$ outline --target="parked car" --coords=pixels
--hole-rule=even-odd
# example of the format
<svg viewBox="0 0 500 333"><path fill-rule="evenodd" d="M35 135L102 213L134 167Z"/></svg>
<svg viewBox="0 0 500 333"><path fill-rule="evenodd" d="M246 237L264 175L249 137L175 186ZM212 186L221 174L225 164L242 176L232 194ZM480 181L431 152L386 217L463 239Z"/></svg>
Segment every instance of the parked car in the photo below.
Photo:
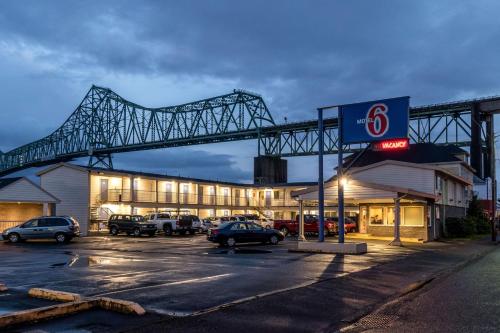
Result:
<svg viewBox="0 0 500 333"><path fill-rule="evenodd" d="M248 221L246 217L243 215L234 215L229 217L229 221L236 222L246 222Z"/></svg>
<svg viewBox="0 0 500 333"><path fill-rule="evenodd" d="M207 218L208 219L203 219L201 222L201 232L205 233L208 232L209 229L214 228L214 226L211 221Z"/></svg>
<svg viewBox="0 0 500 333"><path fill-rule="evenodd" d="M225 217L210 217L208 218L215 228L222 224L223 223L228 222L230 221L228 216L223 216Z"/></svg>
<svg viewBox="0 0 500 333"><path fill-rule="evenodd" d="M274 229L274 221L272 219L266 218L260 218L256 221L254 221L263 227L267 229Z"/></svg>
<svg viewBox="0 0 500 333"><path fill-rule="evenodd" d="M159 212L146 215L145 220L152 223L156 225L158 231L163 231L166 236L170 236L174 233L178 233L184 235L189 232L189 233L194 234L196 230L193 226L193 215L173 215L172 212Z"/></svg>
<svg viewBox="0 0 500 333"><path fill-rule="evenodd" d="M13 243L31 239L54 239L59 243L66 243L70 241L75 237L80 236L80 227L78 222L73 217L67 216L44 216L31 219L24 223L14 227L6 229L2 232L2 238Z"/></svg>
<svg viewBox="0 0 500 333"><path fill-rule="evenodd" d="M196 232L201 232L202 230L202 223L198 216L194 215L188 215L192 220L192 230L190 230L190 233L193 234Z"/></svg>
<svg viewBox="0 0 500 333"><path fill-rule="evenodd" d="M220 245L233 247L238 243L248 243L253 242L270 243L275 245L284 239L284 235L277 230L271 229L266 229L253 222L227 222L222 224L217 228L208 230L207 239L208 240L215 243L219 243Z"/></svg>
<svg viewBox="0 0 500 333"><path fill-rule="evenodd" d="M344 220L344 228L346 235L347 233L356 232L357 225L355 221L349 217L345 217ZM338 217L330 217L325 219L327 220L325 221L330 221L337 224L337 231L338 229Z"/></svg>
<svg viewBox="0 0 500 333"><path fill-rule="evenodd" d="M137 237L143 234L147 234L151 237L155 235L157 231L157 227L155 223L152 223L145 220L143 216L139 215L118 214L114 214L109 217L108 224L109 232L113 235L117 235L122 232L124 232L128 235L133 235Z"/></svg>
<svg viewBox="0 0 500 333"><path fill-rule="evenodd" d="M298 234L299 230L299 216L298 214L294 220L274 220L274 228L281 231L285 236L289 234L293 235ZM304 214L304 233L319 233L319 229L318 216L310 214ZM325 220L324 229L325 235L333 235L338 233L338 224L330 220Z"/></svg>

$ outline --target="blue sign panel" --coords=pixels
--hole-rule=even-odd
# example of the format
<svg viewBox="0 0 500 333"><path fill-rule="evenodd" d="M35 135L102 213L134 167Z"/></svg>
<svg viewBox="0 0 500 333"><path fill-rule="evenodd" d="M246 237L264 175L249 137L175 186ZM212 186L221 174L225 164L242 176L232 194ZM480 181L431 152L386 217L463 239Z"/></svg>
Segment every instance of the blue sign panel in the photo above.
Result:
<svg viewBox="0 0 500 333"><path fill-rule="evenodd" d="M403 138L408 136L409 120L409 97L400 97L395 98L352 104L339 106L342 116L342 135L344 144L376 141L394 138Z"/></svg>

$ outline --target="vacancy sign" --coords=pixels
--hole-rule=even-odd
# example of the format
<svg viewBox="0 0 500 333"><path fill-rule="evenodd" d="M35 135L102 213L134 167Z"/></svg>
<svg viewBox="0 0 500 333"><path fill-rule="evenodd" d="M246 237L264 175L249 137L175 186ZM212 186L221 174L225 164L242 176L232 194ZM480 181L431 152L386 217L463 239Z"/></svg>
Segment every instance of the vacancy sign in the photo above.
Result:
<svg viewBox="0 0 500 333"><path fill-rule="evenodd" d="M408 137L409 120L409 97L402 97L358 103L339 106L342 118L342 141L344 144L368 142L379 141L391 139L399 139Z"/></svg>

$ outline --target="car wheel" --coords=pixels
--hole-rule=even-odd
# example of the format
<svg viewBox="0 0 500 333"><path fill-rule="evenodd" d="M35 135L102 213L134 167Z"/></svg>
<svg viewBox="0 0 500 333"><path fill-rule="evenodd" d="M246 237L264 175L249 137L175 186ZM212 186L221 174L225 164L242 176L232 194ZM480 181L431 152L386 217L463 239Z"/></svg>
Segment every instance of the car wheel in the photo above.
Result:
<svg viewBox="0 0 500 333"><path fill-rule="evenodd" d="M118 235L119 230L118 229L116 226L112 226L110 230L110 233L114 236Z"/></svg>
<svg viewBox="0 0 500 333"><path fill-rule="evenodd" d="M61 233L57 233L55 236L56 241L61 244L62 243L66 243L67 241L67 236L65 234Z"/></svg>
<svg viewBox="0 0 500 333"><path fill-rule="evenodd" d="M171 236L172 234L172 229L171 225L165 225L163 229L164 231L165 236Z"/></svg>
<svg viewBox="0 0 500 333"><path fill-rule="evenodd" d="M226 241L226 244L230 247L234 247L236 244L236 242L234 238L233 237L229 237Z"/></svg>
<svg viewBox="0 0 500 333"><path fill-rule="evenodd" d="M190 230L189 233L190 235L194 235L195 234L195 230Z"/></svg>
<svg viewBox="0 0 500 333"><path fill-rule="evenodd" d="M10 233L12 234L9 234L8 238L9 242L14 243L16 243L20 241L20 237L19 234L15 233Z"/></svg>
<svg viewBox="0 0 500 333"><path fill-rule="evenodd" d="M180 233L180 235L186 235L186 230L182 230L178 233Z"/></svg>
<svg viewBox="0 0 500 333"><path fill-rule="evenodd" d="M148 235L150 237L154 237L155 236L155 232L149 232Z"/></svg>
<svg viewBox="0 0 500 333"><path fill-rule="evenodd" d="M284 227L283 226L280 230L286 238L286 236L287 236L289 232L288 228Z"/></svg>
<svg viewBox="0 0 500 333"><path fill-rule="evenodd" d="M133 236L138 237L141 235L141 232L139 228L134 228L133 232Z"/></svg>
<svg viewBox="0 0 500 333"><path fill-rule="evenodd" d="M272 245L277 245L279 242L279 240L277 236L276 235L272 235L269 240Z"/></svg>

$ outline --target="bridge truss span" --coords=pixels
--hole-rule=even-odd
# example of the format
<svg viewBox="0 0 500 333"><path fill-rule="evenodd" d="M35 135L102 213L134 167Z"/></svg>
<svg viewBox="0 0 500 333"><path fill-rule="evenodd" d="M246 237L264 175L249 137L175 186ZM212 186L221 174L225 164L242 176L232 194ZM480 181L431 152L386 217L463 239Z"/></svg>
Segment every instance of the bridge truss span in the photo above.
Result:
<svg viewBox="0 0 500 333"><path fill-rule="evenodd" d="M229 94L171 107L149 108L127 101L109 89L92 86L80 104L61 127L48 136L5 153L0 153L0 172L13 171L27 167L41 165L80 157L129 151L243 139L254 138L259 128L275 124L273 118L261 96L240 90L235 90Z"/></svg>

